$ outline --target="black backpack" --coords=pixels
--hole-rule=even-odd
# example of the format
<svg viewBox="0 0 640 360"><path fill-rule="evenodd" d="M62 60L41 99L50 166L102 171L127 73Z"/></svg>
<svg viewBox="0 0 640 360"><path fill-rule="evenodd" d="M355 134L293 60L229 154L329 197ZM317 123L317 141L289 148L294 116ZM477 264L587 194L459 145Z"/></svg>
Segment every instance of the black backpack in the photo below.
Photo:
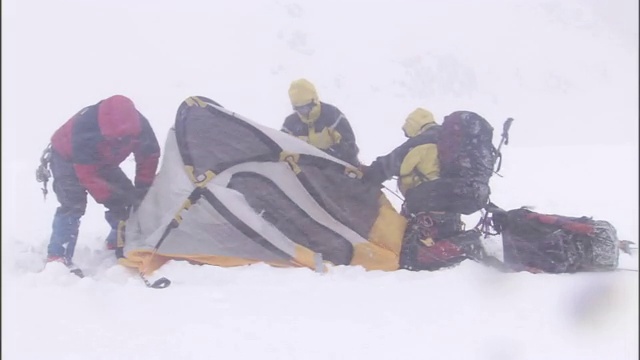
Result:
<svg viewBox="0 0 640 360"><path fill-rule="evenodd" d="M550 273L571 273L581 271L609 271L617 268L619 253L624 242L619 241L616 230L611 223L601 220L595 220L589 217L573 217L551 214L542 214L523 208L507 211L490 206L486 208L491 215L492 225L498 234L502 235L504 258L504 264L513 269L522 269L531 268Z"/></svg>
<svg viewBox="0 0 640 360"><path fill-rule="evenodd" d="M493 137L493 128L486 119L473 112L467 111L457 111L445 117L440 129L437 143L440 168L440 179L424 182L417 187L408 191L407 195L406 210L412 213L418 213L424 211L437 211L458 213L469 215L482 209L488 204L490 193L489 181L494 171L494 166L498 158L499 152L492 143Z"/></svg>

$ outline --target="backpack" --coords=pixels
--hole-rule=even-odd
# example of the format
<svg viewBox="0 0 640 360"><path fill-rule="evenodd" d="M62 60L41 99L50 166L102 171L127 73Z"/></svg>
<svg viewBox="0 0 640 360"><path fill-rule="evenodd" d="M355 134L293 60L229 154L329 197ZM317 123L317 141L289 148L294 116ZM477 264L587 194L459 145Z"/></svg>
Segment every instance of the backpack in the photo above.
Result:
<svg viewBox="0 0 640 360"><path fill-rule="evenodd" d="M440 178L433 181L424 182L417 187L408 191L407 195L406 210L410 213L418 213L424 211L437 211L458 213L469 215L482 209L488 204L490 192L489 183L499 152L493 145L493 128L486 119L473 112L467 111L457 111L445 117L441 125L437 142L438 156L440 167Z"/></svg>
<svg viewBox="0 0 640 360"><path fill-rule="evenodd" d="M493 173L493 169L497 156L497 151L492 142L493 138L493 127L482 117L476 113L465 111L457 111L445 117L441 126L440 135L437 145L441 176L445 178L459 178L474 179L487 185Z"/></svg>
<svg viewBox="0 0 640 360"><path fill-rule="evenodd" d="M550 273L572 273L580 271L608 271L616 269L618 265L618 257L621 243L618 239L616 230L609 222L601 220L595 220L589 217L573 217L539 213L523 208L508 211L487 208L492 214L493 226L497 232L502 234L504 261L505 265L514 269L531 268Z"/></svg>

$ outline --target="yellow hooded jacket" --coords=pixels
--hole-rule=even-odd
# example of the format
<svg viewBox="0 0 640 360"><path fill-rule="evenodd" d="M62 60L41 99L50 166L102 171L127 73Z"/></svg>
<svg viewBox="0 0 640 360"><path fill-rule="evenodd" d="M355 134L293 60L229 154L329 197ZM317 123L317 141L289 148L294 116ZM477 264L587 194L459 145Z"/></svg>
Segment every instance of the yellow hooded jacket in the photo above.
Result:
<svg viewBox="0 0 640 360"><path fill-rule="evenodd" d="M292 82L289 89L289 97L295 112L286 118L282 126L281 131L291 134L324 151L338 158L355 166L359 166L358 154L359 150L356 144L354 133L347 119L339 109L332 105L320 101L314 85L306 79L300 79Z"/></svg>
<svg viewBox="0 0 640 360"><path fill-rule="evenodd" d="M424 108L418 108L408 115L402 128L408 140L387 155L378 158L371 164L370 168L375 168L384 175L385 180L398 175L398 186L402 194L406 195L407 190L415 187L425 181L431 181L440 178L440 165L438 160L437 139L440 127L436 123L432 113Z"/></svg>

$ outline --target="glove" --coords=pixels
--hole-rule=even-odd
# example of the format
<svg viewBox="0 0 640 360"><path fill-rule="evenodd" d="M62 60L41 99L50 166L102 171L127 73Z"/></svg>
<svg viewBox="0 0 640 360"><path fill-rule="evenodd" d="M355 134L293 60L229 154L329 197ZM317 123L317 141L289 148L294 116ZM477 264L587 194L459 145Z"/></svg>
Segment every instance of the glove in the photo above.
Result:
<svg viewBox="0 0 640 360"><path fill-rule="evenodd" d="M335 148L331 147L330 147L326 149L325 152L330 155L334 157L338 157L337 154L337 152Z"/></svg>
<svg viewBox="0 0 640 360"><path fill-rule="evenodd" d="M374 185L382 186L382 183L387 180L387 178L382 168L375 162L369 166L365 167L363 165L363 175L362 180L367 183Z"/></svg>
<svg viewBox="0 0 640 360"><path fill-rule="evenodd" d="M125 200L119 196L113 197L104 203L104 206L109 210L105 213L105 217L110 224L117 224L118 221L128 219L131 209L134 213L137 210L149 189L149 186L138 186L140 187L133 188L129 197Z"/></svg>
<svg viewBox="0 0 640 360"><path fill-rule="evenodd" d="M108 209L123 208L129 207L135 197L134 186L130 182L122 181L112 181L108 178L105 179L109 185L110 191L110 195L108 199L103 202L104 206L108 208Z"/></svg>
<svg viewBox="0 0 640 360"><path fill-rule="evenodd" d="M133 200L131 205L132 207L134 212L137 211L137 210L147 193L149 189L149 186L142 186L138 185L134 190Z"/></svg>
<svg viewBox="0 0 640 360"><path fill-rule="evenodd" d="M110 225L112 229L116 229L119 222L128 218L129 213L128 208L124 207L113 207L108 209L105 213L105 219Z"/></svg>

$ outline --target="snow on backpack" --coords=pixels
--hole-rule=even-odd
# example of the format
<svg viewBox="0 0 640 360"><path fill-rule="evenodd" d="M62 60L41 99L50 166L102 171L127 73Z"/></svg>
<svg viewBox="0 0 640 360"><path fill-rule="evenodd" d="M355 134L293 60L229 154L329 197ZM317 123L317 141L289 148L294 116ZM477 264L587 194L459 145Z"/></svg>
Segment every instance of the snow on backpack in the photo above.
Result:
<svg viewBox="0 0 640 360"><path fill-rule="evenodd" d="M619 241L616 230L611 223L601 220L595 220L589 217L572 217L559 215L538 213L525 208L505 211L491 205L486 208L491 215L492 225L498 234L502 234L504 258L504 264L513 269L524 269L531 268L549 273L571 273L581 271L609 271L617 268L619 252L631 243L627 241Z"/></svg>
<svg viewBox="0 0 640 360"><path fill-rule="evenodd" d="M467 111L456 111L445 117L441 126L437 143L440 168L440 178L433 181L425 182L420 185L421 189L410 196L407 196L406 210L413 214L422 211L437 211L458 213L469 215L482 209L488 204L490 192L489 181L494 171L495 163L500 156L499 147L508 143L508 129L513 119L509 118L505 124L503 134L503 140L497 149L493 144L493 128L486 119L473 112Z"/></svg>

